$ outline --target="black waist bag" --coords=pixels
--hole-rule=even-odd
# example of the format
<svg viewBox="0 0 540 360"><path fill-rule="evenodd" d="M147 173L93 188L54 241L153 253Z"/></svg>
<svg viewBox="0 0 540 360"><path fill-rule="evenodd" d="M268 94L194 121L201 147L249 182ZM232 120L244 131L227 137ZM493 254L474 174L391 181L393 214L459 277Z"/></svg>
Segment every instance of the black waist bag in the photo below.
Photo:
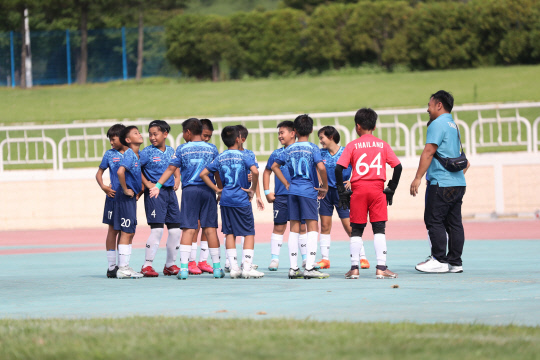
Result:
<svg viewBox="0 0 540 360"><path fill-rule="evenodd" d="M445 169L450 172L456 172L464 170L467 167L468 161L463 150L462 144L460 139L459 128L458 131L458 136L460 143L461 155L456 158L445 158L440 156L435 152L434 156ZM456 126L457 128L457 123Z"/></svg>

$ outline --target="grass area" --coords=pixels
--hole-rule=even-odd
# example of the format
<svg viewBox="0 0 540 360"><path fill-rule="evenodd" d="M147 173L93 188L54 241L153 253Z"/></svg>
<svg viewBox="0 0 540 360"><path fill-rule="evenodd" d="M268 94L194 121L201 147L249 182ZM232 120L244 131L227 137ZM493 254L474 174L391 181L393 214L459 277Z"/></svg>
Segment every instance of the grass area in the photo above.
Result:
<svg viewBox="0 0 540 360"><path fill-rule="evenodd" d="M240 359L244 358L267 359L293 358L300 359L427 359L439 358L446 359L535 359L540 351L540 329L528 327L442 324L424 325L405 323L364 323L322 322L287 320L267 320L213 319L174 317L135 317L115 319L68 320L55 319L45 320L0 320L0 359L109 359L116 358L139 359L162 359L178 356L185 359Z"/></svg>

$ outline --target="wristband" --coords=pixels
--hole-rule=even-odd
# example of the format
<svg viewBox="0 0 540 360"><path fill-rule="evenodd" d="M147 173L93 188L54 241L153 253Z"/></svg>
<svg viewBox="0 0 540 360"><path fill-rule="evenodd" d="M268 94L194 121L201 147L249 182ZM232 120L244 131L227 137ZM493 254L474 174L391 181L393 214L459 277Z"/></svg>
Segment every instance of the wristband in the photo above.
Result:
<svg viewBox="0 0 540 360"><path fill-rule="evenodd" d="M264 190L264 192L265 196L270 194L270 190Z"/></svg>
<svg viewBox="0 0 540 360"><path fill-rule="evenodd" d="M159 189L161 189L163 185L158 182L158 183L155 184L155 187Z"/></svg>

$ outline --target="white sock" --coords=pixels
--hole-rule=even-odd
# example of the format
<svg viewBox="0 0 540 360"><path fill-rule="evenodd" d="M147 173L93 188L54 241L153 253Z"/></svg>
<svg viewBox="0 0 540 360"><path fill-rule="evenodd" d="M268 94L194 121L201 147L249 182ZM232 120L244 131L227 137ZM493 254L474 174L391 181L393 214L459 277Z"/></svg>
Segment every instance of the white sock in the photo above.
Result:
<svg viewBox="0 0 540 360"><path fill-rule="evenodd" d="M282 245L284 236L272 233L271 238L271 252L272 258L279 258L280 252Z"/></svg>
<svg viewBox="0 0 540 360"><path fill-rule="evenodd" d="M298 256L299 234L299 233L290 232L289 235L288 242L288 246L290 262L290 267L293 269L298 269L298 262L297 260Z"/></svg>
<svg viewBox="0 0 540 360"><path fill-rule="evenodd" d="M227 249L226 251L228 260L231 268L235 270L238 270L239 268L237 258L237 253L236 248L232 248L234 249Z"/></svg>
<svg viewBox="0 0 540 360"><path fill-rule="evenodd" d="M189 262L189 258L191 251L192 246L190 245L184 245L180 244L180 259L181 265L185 265L186 268L188 263Z"/></svg>
<svg viewBox="0 0 540 360"><path fill-rule="evenodd" d="M116 250L107 250L106 253L107 253L108 267L109 270L113 270L116 266L117 260Z"/></svg>
<svg viewBox="0 0 540 360"><path fill-rule="evenodd" d="M317 242L318 238L319 235L317 231L312 231L307 233L307 247L306 245L307 252L306 265L306 269L312 269L316 259Z"/></svg>
<svg viewBox="0 0 540 360"><path fill-rule="evenodd" d="M377 265L386 265L386 255L387 251L385 234L374 234L374 244L377 260Z"/></svg>
<svg viewBox="0 0 540 360"><path fill-rule="evenodd" d="M220 248L210 248L208 252L209 252L212 260L213 264L220 264Z"/></svg>
<svg viewBox="0 0 540 360"><path fill-rule="evenodd" d="M169 267L175 264L179 248L181 235L181 230L178 228L174 228L172 229L168 229L168 236L166 245L167 251L167 257L165 267Z"/></svg>
<svg viewBox="0 0 540 360"><path fill-rule="evenodd" d="M197 247L198 249L197 243L192 243L191 248L189 259L189 262L195 261L196 259L197 251Z"/></svg>
<svg viewBox="0 0 540 360"><path fill-rule="evenodd" d="M355 236L354 236L350 238L350 247L351 265L359 265L360 259L360 250L363 246L363 242L361 237Z"/></svg>
<svg viewBox="0 0 540 360"><path fill-rule="evenodd" d="M254 250L252 249L244 249L243 252L243 269L247 271L250 271L252 267L253 260L254 254Z"/></svg>
<svg viewBox="0 0 540 360"><path fill-rule="evenodd" d="M223 244L224 248L225 246L226 259L225 266L226 268L230 268L230 263L226 247L226 235L224 235Z"/></svg>
<svg viewBox="0 0 540 360"><path fill-rule="evenodd" d="M118 246L119 261L118 266L121 267L129 266L129 263L131 254L131 250L130 245L121 245L123 244L119 245Z"/></svg>
<svg viewBox="0 0 540 360"><path fill-rule="evenodd" d="M145 254L145 262L143 267L152 266L154 260L158 249L160 241L162 237L164 229L162 228L152 228L148 239L147 240Z"/></svg>
<svg viewBox="0 0 540 360"><path fill-rule="evenodd" d="M320 247L322 259L328 260L329 258L329 252L331 241L331 235L329 234L320 234Z"/></svg>
<svg viewBox="0 0 540 360"><path fill-rule="evenodd" d="M201 241L199 258L199 262L206 262L208 258L209 254L208 242L206 241Z"/></svg>
<svg viewBox="0 0 540 360"><path fill-rule="evenodd" d="M360 259L367 259L366 255L365 254L365 248L363 244L362 245L362 246L360 250Z"/></svg>
<svg viewBox="0 0 540 360"><path fill-rule="evenodd" d="M300 254L302 255L302 259L305 260L307 255L307 237L308 239L307 233L305 234L300 234L299 237L299 242Z"/></svg>
<svg viewBox="0 0 540 360"><path fill-rule="evenodd" d="M244 255L244 250L243 252L245 237L243 236L238 237L240 238L241 244L241 259L243 259Z"/></svg>

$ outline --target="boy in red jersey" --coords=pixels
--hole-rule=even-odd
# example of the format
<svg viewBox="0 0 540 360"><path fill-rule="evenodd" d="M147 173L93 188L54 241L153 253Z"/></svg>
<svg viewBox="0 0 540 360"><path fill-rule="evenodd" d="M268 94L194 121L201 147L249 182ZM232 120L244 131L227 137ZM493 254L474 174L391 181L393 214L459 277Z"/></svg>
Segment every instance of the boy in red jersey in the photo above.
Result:
<svg viewBox="0 0 540 360"><path fill-rule="evenodd" d="M393 195L397 187L402 170L401 163L389 145L380 139L376 138L372 134L376 127L377 113L371 109L361 108L355 115L355 128L359 138L349 143L346 147L337 163L335 171L339 197L339 206L345 209L350 207L350 219L352 230L350 247L351 255L351 270L344 276L348 279L358 279L360 250L363 244L362 235L367 223L368 215L374 232L374 245L377 257L376 278L380 279L389 278L396 278L397 274L390 271L386 265L386 252L385 224L388 219L387 206L392 204ZM350 165L352 165L351 183L352 195L344 189L342 171ZM384 184L386 177L386 166L387 162L394 170L393 176L384 190Z"/></svg>

